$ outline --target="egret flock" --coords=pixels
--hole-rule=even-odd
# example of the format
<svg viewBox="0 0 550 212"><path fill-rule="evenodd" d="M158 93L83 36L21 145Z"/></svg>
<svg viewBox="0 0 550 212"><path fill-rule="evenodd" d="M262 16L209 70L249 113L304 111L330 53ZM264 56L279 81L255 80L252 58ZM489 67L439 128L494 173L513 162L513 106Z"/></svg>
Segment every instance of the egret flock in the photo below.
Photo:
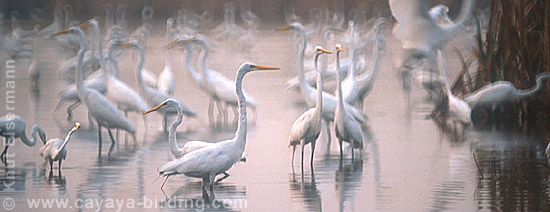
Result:
<svg viewBox="0 0 550 212"><path fill-rule="evenodd" d="M365 115L364 103L375 86L378 72L395 72L398 80L402 80L404 90L409 90L414 82L420 82L431 96L431 104L443 106L441 114L456 128L458 122L463 132L472 124L471 109L480 105L496 107L505 102L515 101L535 94L541 89L543 81L550 79L550 73L542 73L537 79L535 88L525 91L519 90L507 81L494 82L462 98L454 95L450 88L451 79L445 68L445 61L440 52L460 33L475 34L472 29L475 0L464 0L457 19L452 21L447 14L450 9L444 5L429 6L426 0L389 0L391 14L370 19L357 15L350 17L347 25L343 14L320 10L313 10L308 24L292 10L285 12L286 25L270 31L292 39L298 44L297 63L289 65L294 70L279 70L280 64L259 65L253 62L245 62L235 71L235 80L208 66L208 61L226 59L209 57L211 51L228 51L238 45L238 50L246 53L254 43L254 35L250 32L262 27L262 19L252 12L249 6L241 6L240 17L244 26L239 26L235 20L235 7L229 3L225 5L224 20L218 27L210 27L214 16L206 11L200 15L188 10L179 10L165 20L165 32L155 32L152 27L153 7L147 4L142 11L142 24L133 31L129 30L127 13L123 7L116 7L116 15L113 19L113 6L105 7L105 18L96 17L80 22L73 19L72 7L56 8L53 12L53 22L48 26L37 25L32 29L25 30L18 24L16 11L12 12L11 30L0 28L0 49L14 59L30 58L31 62L27 72L33 92L39 92L38 82L43 82L39 57L36 52L38 43L45 42L72 56L56 63L58 80L68 85L57 97L58 104L52 112L54 116L60 116L65 102L72 102L66 109L67 121L73 121L72 111L80 105L86 108L89 126L97 125L98 143L98 158L102 157L102 133L105 128L111 141L107 156L111 156L118 139L113 130L124 131L137 143L136 133L140 130L128 117L128 112L134 112L143 117L144 127L143 131L147 133L149 113L158 112L162 117L163 131L169 135L167 144L174 159L158 166L157 173L165 178L162 188L170 176L181 175L202 179L202 198L214 199L213 188L216 176L223 175L237 163L246 161L247 129L248 125L247 108L258 118L256 108L268 102L256 101L242 86L245 75L250 72L279 71L294 71L298 76L287 81L288 93L297 90L308 107L291 125L290 137L286 141L292 149L292 164L297 145L301 147L301 166L303 171L305 146L311 144L310 166L313 171L315 147L324 128L329 146L333 137L338 140L340 160L348 160L344 155L350 149L351 160L362 156L368 119ZM233 124L238 127L233 138L221 141L194 141L178 140L176 132L179 125L201 115L174 94L180 80L173 73L184 71L198 89L209 97L208 114L209 125L217 127L229 125L229 110L233 110ZM80 123L75 123L64 140L58 138L46 140L46 132L36 124L32 129L30 140L26 133L26 123L20 116L9 114L0 119L0 133L5 139L5 147L0 157L5 163L8 146L18 138L29 147L35 146L38 137L44 142L39 152L53 171L53 163L57 160L59 171L71 148L70 138L80 127ZM146 54L151 44L147 42L153 33L164 34L164 43L153 44L165 51L165 65L156 73L145 69ZM395 70L381 70L380 59L382 53L394 54L385 46L390 38L400 43L401 52L395 52ZM130 53L136 61L135 67L119 67L118 58ZM172 64L172 53L183 51L184 68ZM133 87L119 77L121 73L133 73L137 87ZM210 30L209 36L199 33ZM259 54L270 54L266 51Z"/></svg>

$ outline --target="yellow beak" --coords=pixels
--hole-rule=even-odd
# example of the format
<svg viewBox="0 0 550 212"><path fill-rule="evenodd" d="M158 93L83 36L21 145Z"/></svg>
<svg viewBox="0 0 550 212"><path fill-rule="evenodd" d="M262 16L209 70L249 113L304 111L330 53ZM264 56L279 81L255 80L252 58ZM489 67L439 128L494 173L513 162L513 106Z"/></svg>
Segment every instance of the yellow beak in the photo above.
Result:
<svg viewBox="0 0 550 212"><path fill-rule="evenodd" d="M336 47L338 51L344 51L342 47L338 46Z"/></svg>
<svg viewBox="0 0 550 212"><path fill-rule="evenodd" d="M166 105L166 102L164 102L151 109L143 113L145 115L149 113L153 112L159 109L165 105Z"/></svg>
<svg viewBox="0 0 550 212"><path fill-rule="evenodd" d="M331 54L333 53L325 49L320 48L322 49L318 49L322 52L327 54Z"/></svg>
<svg viewBox="0 0 550 212"><path fill-rule="evenodd" d="M279 70L279 68L275 67L268 66L258 65L253 65L250 67L255 68L259 70Z"/></svg>
<svg viewBox="0 0 550 212"><path fill-rule="evenodd" d="M288 26L278 29L274 30L276 31L289 31L291 27L292 26Z"/></svg>
<svg viewBox="0 0 550 212"><path fill-rule="evenodd" d="M54 36L54 37L59 35L66 34L71 30L63 30L65 31L61 31L53 34L51 35Z"/></svg>

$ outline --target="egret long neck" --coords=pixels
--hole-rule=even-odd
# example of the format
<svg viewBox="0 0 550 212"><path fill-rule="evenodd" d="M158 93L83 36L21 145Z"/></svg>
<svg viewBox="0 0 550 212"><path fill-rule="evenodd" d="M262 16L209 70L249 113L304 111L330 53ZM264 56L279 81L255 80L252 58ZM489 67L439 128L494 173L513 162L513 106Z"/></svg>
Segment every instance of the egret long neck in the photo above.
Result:
<svg viewBox="0 0 550 212"><path fill-rule="evenodd" d="M451 36L458 32L462 30L462 26L467 22L471 13L473 9L474 3L475 0L464 0L462 3L461 9L455 21L452 21L456 24L450 24L441 26L444 32L449 36Z"/></svg>
<svg viewBox="0 0 550 212"><path fill-rule="evenodd" d="M138 50L140 53L140 57L136 71L136 79L139 86L139 88L143 95L143 93L150 87L143 81L142 72L142 68L144 60L145 55L143 50L141 46L138 44L134 44L134 45Z"/></svg>
<svg viewBox="0 0 550 212"><path fill-rule="evenodd" d="M181 154L183 150L178 146L177 141L177 134L176 132L177 128L181 123L183 118L183 114L181 106L178 105L176 108L177 112L177 116L176 120L172 122L169 131L169 140L170 150L175 157L178 158L182 156Z"/></svg>
<svg viewBox="0 0 550 212"><path fill-rule="evenodd" d="M354 23L352 22L349 24L350 26L350 65L349 64L350 69L348 75L349 79L355 81L355 61L355 56L354 37L354 31L355 33L354 27Z"/></svg>
<svg viewBox="0 0 550 212"><path fill-rule="evenodd" d="M343 111L344 109L344 103L342 93L341 79L340 66L340 51L337 51L337 61L336 59L337 67L337 96L338 100L337 111Z"/></svg>
<svg viewBox="0 0 550 212"><path fill-rule="evenodd" d="M319 53L318 52L315 56L315 66L317 89L317 95L315 111L315 116L321 117L322 100L323 86L322 76L319 69L318 68L318 59L321 54Z"/></svg>
<svg viewBox="0 0 550 212"><path fill-rule="evenodd" d="M515 90L514 88L514 94L518 97L526 97L534 94L540 91L541 88L542 90L542 85L544 80L549 80L550 78L550 74L545 74L540 76L539 76L536 81L536 86L533 88L525 91L519 90Z"/></svg>
<svg viewBox="0 0 550 212"><path fill-rule="evenodd" d="M80 40L80 49L78 55L77 71L75 71L75 80L76 82L78 95L81 100L84 96L88 91L83 82L83 72L82 67L84 55L87 50L87 43L84 34L81 30L77 30Z"/></svg>
<svg viewBox="0 0 550 212"><path fill-rule="evenodd" d="M381 38L380 34L377 33L375 37L376 46L373 50L374 56L373 66L372 64L371 69L369 72L372 73L373 78L374 76L375 78L378 73L379 67L379 62L381 47Z"/></svg>
<svg viewBox="0 0 550 212"><path fill-rule="evenodd" d="M37 138L37 132L40 130L38 126L35 125L32 130L31 134L33 139L31 140L29 140L25 132L20 136L20 138L23 142L24 143L28 146L34 146L36 144Z"/></svg>
<svg viewBox="0 0 550 212"><path fill-rule="evenodd" d="M247 72L244 68L241 67L238 71L236 78L236 91L238 99L239 113L239 121L237 130L235 136L235 138L243 150L245 146L246 142L247 130L247 124L246 99L242 90L242 81L244 77Z"/></svg>
<svg viewBox="0 0 550 212"><path fill-rule="evenodd" d="M63 143L58 150L58 152L62 151L66 146L68 143L70 139L70 136L77 130L73 129L70 131L69 132L65 138Z"/></svg>
<svg viewBox="0 0 550 212"><path fill-rule="evenodd" d="M192 58L192 49L190 45L186 45L186 54L185 61L188 72L197 84L198 85L201 79L201 77L199 73L195 70L191 62Z"/></svg>
<svg viewBox="0 0 550 212"><path fill-rule="evenodd" d="M106 64L105 58L103 54L102 40L100 30L97 22L93 21L89 24L91 24L95 32L95 42L97 42L97 50L99 55L99 59L101 67L102 68L105 70L107 69ZM105 74L104 72L104 76L106 76Z"/></svg>
<svg viewBox="0 0 550 212"><path fill-rule="evenodd" d="M300 79L301 90L304 95L308 94L305 92L311 92L309 91L314 89L306 82L305 76L304 65L305 49L307 45L307 40L304 29L300 28L297 28L297 31L301 34L302 38L302 44L300 52L300 75L299 81Z"/></svg>
<svg viewBox="0 0 550 212"><path fill-rule="evenodd" d="M202 59L202 64L203 80L207 80L208 78L208 71L207 60L210 53L210 48L206 43L202 43L202 45L204 49L204 53Z"/></svg>

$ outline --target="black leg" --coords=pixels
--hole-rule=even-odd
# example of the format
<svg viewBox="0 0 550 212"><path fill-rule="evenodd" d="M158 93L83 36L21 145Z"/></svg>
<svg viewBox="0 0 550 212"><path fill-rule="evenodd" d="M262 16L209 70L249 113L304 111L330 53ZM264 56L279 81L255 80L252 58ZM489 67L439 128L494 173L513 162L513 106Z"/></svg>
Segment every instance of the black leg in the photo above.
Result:
<svg viewBox="0 0 550 212"><path fill-rule="evenodd" d="M80 105L81 101L79 100L75 102L70 105L67 109L67 121L71 121L72 119L72 111L74 110Z"/></svg>
<svg viewBox="0 0 550 212"><path fill-rule="evenodd" d="M101 126L98 122L98 130L99 144L98 155L99 159L101 157L102 147L102 137L101 130Z"/></svg>
<svg viewBox="0 0 550 212"><path fill-rule="evenodd" d="M340 159L344 158L343 157L343 149L342 144L343 146L342 140L339 138L338 137L339 143L340 155Z"/></svg>
<svg viewBox="0 0 550 212"><path fill-rule="evenodd" d="M58 170L58 175L61 176L61 168L62 160L61 158L58 162L58 167L59 165Z"/></svg>
<svg viewBox="0 0 550 212"><path fill-rule="evenodd" d="M224 172L221 174L225 175L223 177L217 180L216 181L216 182L220 182L230 176L227 172Z"/></svg>
<svg viewBox="0 0 550 212"><path fill-rule="evenodd" d="M314 154L316 145L316 141L315 140L311 142L311 156L310 165L313 170L313 168Z"/></svg>
<svg viewBox="0 0 550 212"><path fill-rule="evenodd" d="M112 152L116 142L115 141L110 129L108 127L107 129L108 133L112 142L112 143L109 150L108 154L109 158Z"/></svg>
<svg viewBox="0 0 550 212"><path fill-rule="evenodd" d="M165 192L163 188L168 179L170 175L167 175L164 181L161 186L161 190L165 196L166 198L167 200L168 198L168 197Z"/></svg>

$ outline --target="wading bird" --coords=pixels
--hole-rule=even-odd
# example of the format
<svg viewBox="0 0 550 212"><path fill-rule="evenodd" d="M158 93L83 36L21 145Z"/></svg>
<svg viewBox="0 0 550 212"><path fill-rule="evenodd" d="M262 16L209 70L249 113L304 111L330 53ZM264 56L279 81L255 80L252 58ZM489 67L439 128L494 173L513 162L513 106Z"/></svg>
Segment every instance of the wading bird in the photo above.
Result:
<svg viewBox="0 0 550 212"><path fill-rule="evenodd" d="M70 130L64 140L57 138L51 139L46 142L43 147L41 147L39 151L41 156L43 156L45 160L49 163L50 167L50 175L53 171L53 163L58 160L58 166L59 164L58 171L61 175L61 165L62 161L66 159L67 153L66 146L68 143L72 134L80 128L80 123L76 123L74 127Z"/></svg>
<svg viewBox="0 0 550 212"><path fill-rule="evenodd" d="M290 139L289 147L293 146L292 163L294 162L294 157L296 146L301 144L302 151L301 156L302 156L301 163L303 170L304 153L304 149L307 144L311 143L311 159L310 164L313 168L314 153L316 141L319 136L322 126L321 122L322 118L321 116L322 102L322 90L323 84L321 75L318 68L318 58L322 53L328 54L332 54L331 52L326 50L319 46L315 46L315 70L317 73L316 82L317 80L317 98L315 107L310 109L306 111L295 120L292 126L290 134Z"/></svg>
<svg viewBox="0 0 550 212"><path fill-rule="evenodd" d="M161 187L161 191L169 176L179 174L183 174L189 177L201 178L203 182L202 187L202 195L204 199L214 198L213 187L213 183L215 176L228 170L237 162L241 160L245 148L247 133L246 100L242 88L242 81L245 75L251 71L264 70L278 70L278 68L258 65L246 62L240 66L236 76L236 93L238 97L239 115L239 121L237 130L233 139L218 142L210 146L197 150L185 155L181 158L163 164L158 170L160 175L167 176ZM210 188L210 196L207 191L207 184Z"/></svg>
<svg viewBox="0 0 550 212"><path fill-rule="evenodd" d="M96 120L98 127L99 147L98 156L101 156L102 139L101 132L101 128L106 127L112 142L108 154L110 155L114 147L115 141L110 130L111 128L124 130L131 134L135 143L135 138L136 128L127 118L123 116L117 108L104 96L95 90L90 89L84 86L82 65L84 54L87 49L87 43L83 31L76 27L72 27L67 30L56 33L52 36L71 33L76 34L79 36L81 42L78 57L78 66L75 76L76 85L79 98L86 106L90 115Z"/></svg>
<svg viewBox="0 0 550 212"><path fill-rule="evenodd" d="M139 53L141 55L135 72L139 90L141 94L150 107L154 107L160 104L166 100L173 97L169 96L171 95L166 94L148 86L143 80L142 69L143 71L143 65L145 58L145 54L141 46L136 40L128 42L130 43L119 44L119 46L126 47L132 46L138 49ZM169 116L177 115L177 111L173 108L163 108L159 110L163 115L163 131L167 132L167 120ZM183 109L183 114L188 117L196 117L197 115L195 111L179 102Z"/></svg>
<svg viewBox="0 0 550 212"><path fill-rule="evenodd" d="M5 147L1 155L0 154L0 159L6 164L6 156L8 148L12 145L12 143L16 138L20 138L23 143L31 147L35 145L37 140L37 132L39 135L41 140L45 143L46 141L46 135L44 131L38 125L34 124L31 134L33 139L30 141L25 132L26 128L26 124L24 120L18 115L9 114L0 118L0 136L3 136L5 139Z"/></svg>
<svg viewBox="0 0 550 212"><path fill-rule="evenodd" d="M512 84L508 81L497 81L485 86L473 93L465 97L466 102L472 107L479 106L495 106L504 103L518 100L519 99L528 97L535 94L541 90L543 81L550 79L550 73L546 72L538 75L536 82L536 86L528 90L519 90Z"/></svg>
<svg viewBox="0 0 550 212"><path fill-rule="evenodd" d="M358 121L347 111L345 107L350 107L350 105L345 105L343 97L341 82L341 73L337 71L337 96L338 102L335 113L334 121L336 136L338 138L340 150L340 158L344 157L343 156L343 141L350 143L351 147L352 155L352 160L354 157L354 148L359 148L361 152L363 148L363 140L361 127ZM337 67L339 67L339 55L343 50L341 46L338 44L336 45L337 55Z"/></svg>

